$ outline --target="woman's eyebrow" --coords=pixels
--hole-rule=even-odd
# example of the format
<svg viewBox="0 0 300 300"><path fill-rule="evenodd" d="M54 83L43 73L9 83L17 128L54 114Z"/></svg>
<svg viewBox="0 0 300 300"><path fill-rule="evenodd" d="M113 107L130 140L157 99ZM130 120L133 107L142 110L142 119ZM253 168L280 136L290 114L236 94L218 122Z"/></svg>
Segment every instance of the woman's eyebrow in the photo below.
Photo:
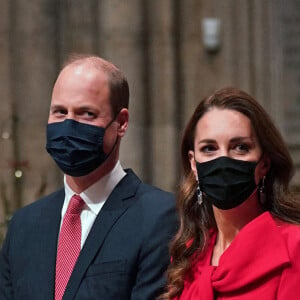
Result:
<svg viewBox="0 0 300 300"><path fill-rule="evenodd" d="M198 144L203 143L213 143L217 142L213 139L201 139L203 140L199 140L198 143Z"/></svg>
<svg viewBox="0 0 300 300"><path fill-rule="evenodd" d="M252 136L237 136L239 137L235 137L231 139L230 138L230 142L239 142L247 140L250 140L252 143L254 140Z"/></svg>

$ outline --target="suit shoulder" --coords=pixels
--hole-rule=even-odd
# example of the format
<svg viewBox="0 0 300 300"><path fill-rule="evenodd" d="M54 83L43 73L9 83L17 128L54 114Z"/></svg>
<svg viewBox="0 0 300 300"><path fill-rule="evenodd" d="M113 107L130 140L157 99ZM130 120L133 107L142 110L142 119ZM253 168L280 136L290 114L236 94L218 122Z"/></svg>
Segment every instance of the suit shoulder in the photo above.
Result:
<svg viewBox="0 0 300 300"><path fill-rule="evenodd" d="M42 211L48 209L49 205L50 205L54 204L54 200L56 202L64 199L64 190L60 189L35 201L17 210L13 215L13 219L21 217L25 215L30 215L35 212L36 214L38 211Z"/></svg>
<svg viewBox="0 0 300 300"><path fill-rule="evenodd" d="M127 174L121 182L120 187L123 191L128 188L132 191L134 190L135 197L139 199L140 202L143 201L146 203L150 201L152 206L155 203L160 203L162 202L175 204L175 197L171 192L165 191L155 186L148 184L144 182L134 173L132 169L125 169Z"/></svg>
<svg viewBox="0 0 300 300"><path fill-rule="evenodd" d="M171 193L150 185L149 184L141 183L137 191L136 196L136 202L135 209L138 209L140 215L143 221L141 226L145 232L156 226L165 227L166 231L174 232L174 228L177 228L177 220L176 205L175 196Z"/></svg>
<svg viewBox="0 0 300 300"><path fill-rule="evenodd" d="M173 193L166 191L154 186L141 182L137 191L137 195L140 199L139 200L144 202L145 204L150 203L152 204L150 205L165 205L163 204L170 205L175 205L175 197Z"/></svg>
<svg viewBox="0 0 300 300"><path fill-rule="evenodd" d="M159 188L145 183L141 183L138 188L136 195L136 202L134 206L135 213L139 215L141 221L140 226L140 231L144 234L145 240L149 239L153 239L153 235L160 236L161 238L165 237L167 242L173 237L178 227L178 218L176 208L176 203L174 194L163 190Z"/></svg>

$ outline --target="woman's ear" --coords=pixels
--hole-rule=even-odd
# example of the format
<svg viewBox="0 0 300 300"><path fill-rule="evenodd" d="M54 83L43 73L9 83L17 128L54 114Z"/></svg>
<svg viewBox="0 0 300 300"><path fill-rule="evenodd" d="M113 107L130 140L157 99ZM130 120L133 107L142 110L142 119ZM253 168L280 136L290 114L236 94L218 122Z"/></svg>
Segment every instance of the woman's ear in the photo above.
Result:
<svg viewBox="0 0 300 300"><path fill-rule="evenodd" d="M256 177L256 183L258 184L264 176L266 176L271 166L271 161L269 157L270 156L264 155L263 156L257 167L256 172L257 176Z"/></svg>
<svg viewBox="0 0 300 300"><path fill-rule="evenodd" d="M128 126L129 118L129 114L128 109L124 108L119 112L119 113L116 119L116 120L118 123L118 129L117 127L118 136L123 137L125 134L127 130Z"/></svg>
<svg viewBox="0 0 300 300"><path fill-rule="evenodd" d="M197 173L196 163L195 158L194 152L193 150L189 150L188 154L190 163L191 169L192 170L194 174L196 179L198 178Z"/></svg>
<svg viewBox="0 0 300 300"><path fill-rule="evenodd" d="M271 161L269 157L270 156L264 155L261 162L261 171L263 176L267 176L266 175L269 170L271 166Z"/></svg>

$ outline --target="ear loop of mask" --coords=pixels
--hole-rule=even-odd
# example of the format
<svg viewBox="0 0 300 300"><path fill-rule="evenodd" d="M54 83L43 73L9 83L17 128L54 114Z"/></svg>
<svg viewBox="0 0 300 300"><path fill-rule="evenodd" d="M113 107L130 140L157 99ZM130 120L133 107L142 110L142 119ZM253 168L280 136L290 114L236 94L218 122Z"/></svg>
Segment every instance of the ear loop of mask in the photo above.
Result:
<svg viewBox="0 0 300 300"><path fill-rule="evenodd" d="M259 180L258 184L256 186L258 187L259 186L261 181L263 181L263 187L264 189L264 185L266 177L267 176L263 176L263 178ZM262 153L261 156L257 162L256 167L258 166L258 165L262 160L264 156L264 153ZM256 171L256 168L255 169Z"/></svg>
<svg viewBox="0 0 300 300"><path fill-rule="evenodd" d="M106 156L105 160L107 160L110 155L111 155L115 148L118 142L119 137L117 136L116 140L112 148ZM116 119L120 112L120 110L115 116L108 124L105 128L105 133L106 131L106 130Z"/></svg>

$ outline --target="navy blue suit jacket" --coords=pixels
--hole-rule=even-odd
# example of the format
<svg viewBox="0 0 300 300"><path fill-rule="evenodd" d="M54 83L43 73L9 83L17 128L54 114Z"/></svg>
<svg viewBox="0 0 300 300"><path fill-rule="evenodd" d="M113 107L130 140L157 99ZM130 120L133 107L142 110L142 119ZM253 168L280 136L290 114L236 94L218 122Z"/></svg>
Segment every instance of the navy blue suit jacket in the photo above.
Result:
<svg viewBox="0 0 300 300"><path fill-rule="evenodd" d="M165 283L165 271L169 262L168 245L177 228L177 221L174 197L168 193L143 183L139 179L132 171L128 170L126 175L112 192L98 215L81 252L66 289L64 300L77 300L94 299L108 300L112 299L153 300L160 292ZM62 189L18 211L11 220L6 238L0 254L0 299L19 300L54 300L55 267L57 243L61 216L61 210L64 199L64 190Z"/></svg>

